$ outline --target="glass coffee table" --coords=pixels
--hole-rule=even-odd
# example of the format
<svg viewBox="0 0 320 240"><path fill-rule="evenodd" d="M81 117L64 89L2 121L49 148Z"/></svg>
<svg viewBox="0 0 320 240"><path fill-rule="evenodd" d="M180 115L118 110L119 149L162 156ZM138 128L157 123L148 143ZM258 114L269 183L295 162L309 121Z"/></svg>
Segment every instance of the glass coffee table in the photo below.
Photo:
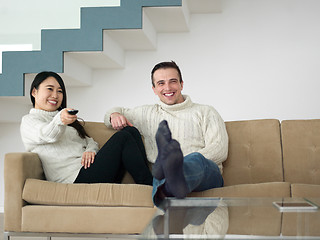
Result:
<svg viewBox="0 0 320 240"><path fill-rule="evenodd" d="M320 210L319 212L320 199L284 198L188 198L182 199L170 198L166 198L161 205L162 210L158 209L154 217L142 234L141 239L320 239Z"/></svg>

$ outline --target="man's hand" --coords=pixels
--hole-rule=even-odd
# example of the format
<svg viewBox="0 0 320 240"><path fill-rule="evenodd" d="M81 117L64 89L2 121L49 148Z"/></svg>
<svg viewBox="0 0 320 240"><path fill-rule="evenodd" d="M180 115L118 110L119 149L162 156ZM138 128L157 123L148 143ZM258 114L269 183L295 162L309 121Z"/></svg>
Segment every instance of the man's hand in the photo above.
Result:
<svg viewBox="0 0 320 240"><path fill-rule="evenodd" d="M89 168L92 163L94 162L95 154L94 152L84 152L82 158L81 164L85 169Z"/></svg>
<svg viewBox="0 0 320 240"><path fill-rule="evenodd" d="M133 126L133 124L132 123L128 121L126 117L117 112L115 112L111 114L110 118L110 122L115 130L120 130L127 126Z"/></svg>

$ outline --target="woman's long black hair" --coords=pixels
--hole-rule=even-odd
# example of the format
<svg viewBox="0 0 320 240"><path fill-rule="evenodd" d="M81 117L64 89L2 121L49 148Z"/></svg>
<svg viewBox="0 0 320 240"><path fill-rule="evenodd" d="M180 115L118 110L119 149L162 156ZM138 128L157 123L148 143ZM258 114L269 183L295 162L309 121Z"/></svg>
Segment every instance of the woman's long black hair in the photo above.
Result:
<svg viewBox="0 0 320 240"><path fill-rule="evenodd" d="M35 77L31 85L30 92L30 98L34 108L35 106L35 99L32 95L33 88L38 90L40 84L45 80L50 77L52 77L56 79L56 80L59 84L62 90L63 94L63 99L61 105L58 109L58 111L60 111L65 108L67 107L67 98L66 89L63 81L61 77L57 73L49 71L45 71L38 73ZM75 128L81 138L85 138L88 135L85 130L82 124L77 120L76 121L68 125Z"/></svg>

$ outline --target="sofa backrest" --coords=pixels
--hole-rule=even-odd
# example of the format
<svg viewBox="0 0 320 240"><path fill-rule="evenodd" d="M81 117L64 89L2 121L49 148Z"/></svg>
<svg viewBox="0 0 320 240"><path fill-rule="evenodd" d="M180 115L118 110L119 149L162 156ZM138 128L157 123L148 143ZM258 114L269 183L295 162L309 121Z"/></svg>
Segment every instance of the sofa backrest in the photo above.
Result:
<svg viewBox="0 0 320 240"><path fill-rule="evenodd" d="M278 120L253 120L226 122L227 131L229 136L229 151L227 160L223 164L223 175L225 182L225 186L240 184L271 182L279 182L283 181L283 171L280 132L280 124ZM100 122L85 122L84 127L90 137L91 137L102 147L105 142L117 131L113 129L106 127L104 123ZM130 175L127 173L123 181L125 183L134 183Z"/></svg>
<svg viewBox="0 0 320 240"><path fill-rule="evenodd" d="M285 181L293 183L320 184L320 119L314 119L310 120L284 120L281 124L281 129L283 149L284 179Z"/></svg>
<svg viewBox="0 0 320 240"><path fill-rule="evenodd" d="M117 131L110 127L108 127L102 122L85 122L85 123L84 127L88 135L94 139L99 145L100 149L102 147L113 134L117 132ZM122 183L134 183L134 181L130 174L127 171L122 181Z"/></svg>
<svg viewBox="0 0 320 240"><path fill-rule="evenodd" d="M271 182L283 182L283 174L282 157L280 131L280 121L273 119L268 119L266 120L251 120L226 122L226 125L229 138L229 151L227 160L223 164L223 175L225 183L225 186L241 184Z"/></svg>
<svg viewBox="0 0 320 240"><path fill-rule="evenodd" d="M100 148L104 145L111 136L117 131L112 128L108 128L103 122L85 122L84 128L88 135L94 139L99 145Z"/></svg>

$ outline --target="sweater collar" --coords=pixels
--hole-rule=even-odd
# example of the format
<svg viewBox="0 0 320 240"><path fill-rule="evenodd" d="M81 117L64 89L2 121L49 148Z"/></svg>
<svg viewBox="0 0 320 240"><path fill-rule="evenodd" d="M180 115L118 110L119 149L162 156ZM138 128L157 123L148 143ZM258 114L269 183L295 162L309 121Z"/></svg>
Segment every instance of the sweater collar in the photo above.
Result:
<svg viewBox="0 0 320 240"><path fill-rule="evenodd" d="M177 111L185 109L193 105L193 102L192 102L190 97L187 95L183 95L184 101L181 103L170 105L166 104L161 101L160 101L159 105L162 106L160 107L166 110L173 111Z"/></svg>
<svg viewBox="0 0 320 240"><path fill-rule="evenodd" d="M52 112L39 109L32 108L30 111L30 114L39 114L53 117L60 111L56 110L58 111L52 111Z"/></svg>

